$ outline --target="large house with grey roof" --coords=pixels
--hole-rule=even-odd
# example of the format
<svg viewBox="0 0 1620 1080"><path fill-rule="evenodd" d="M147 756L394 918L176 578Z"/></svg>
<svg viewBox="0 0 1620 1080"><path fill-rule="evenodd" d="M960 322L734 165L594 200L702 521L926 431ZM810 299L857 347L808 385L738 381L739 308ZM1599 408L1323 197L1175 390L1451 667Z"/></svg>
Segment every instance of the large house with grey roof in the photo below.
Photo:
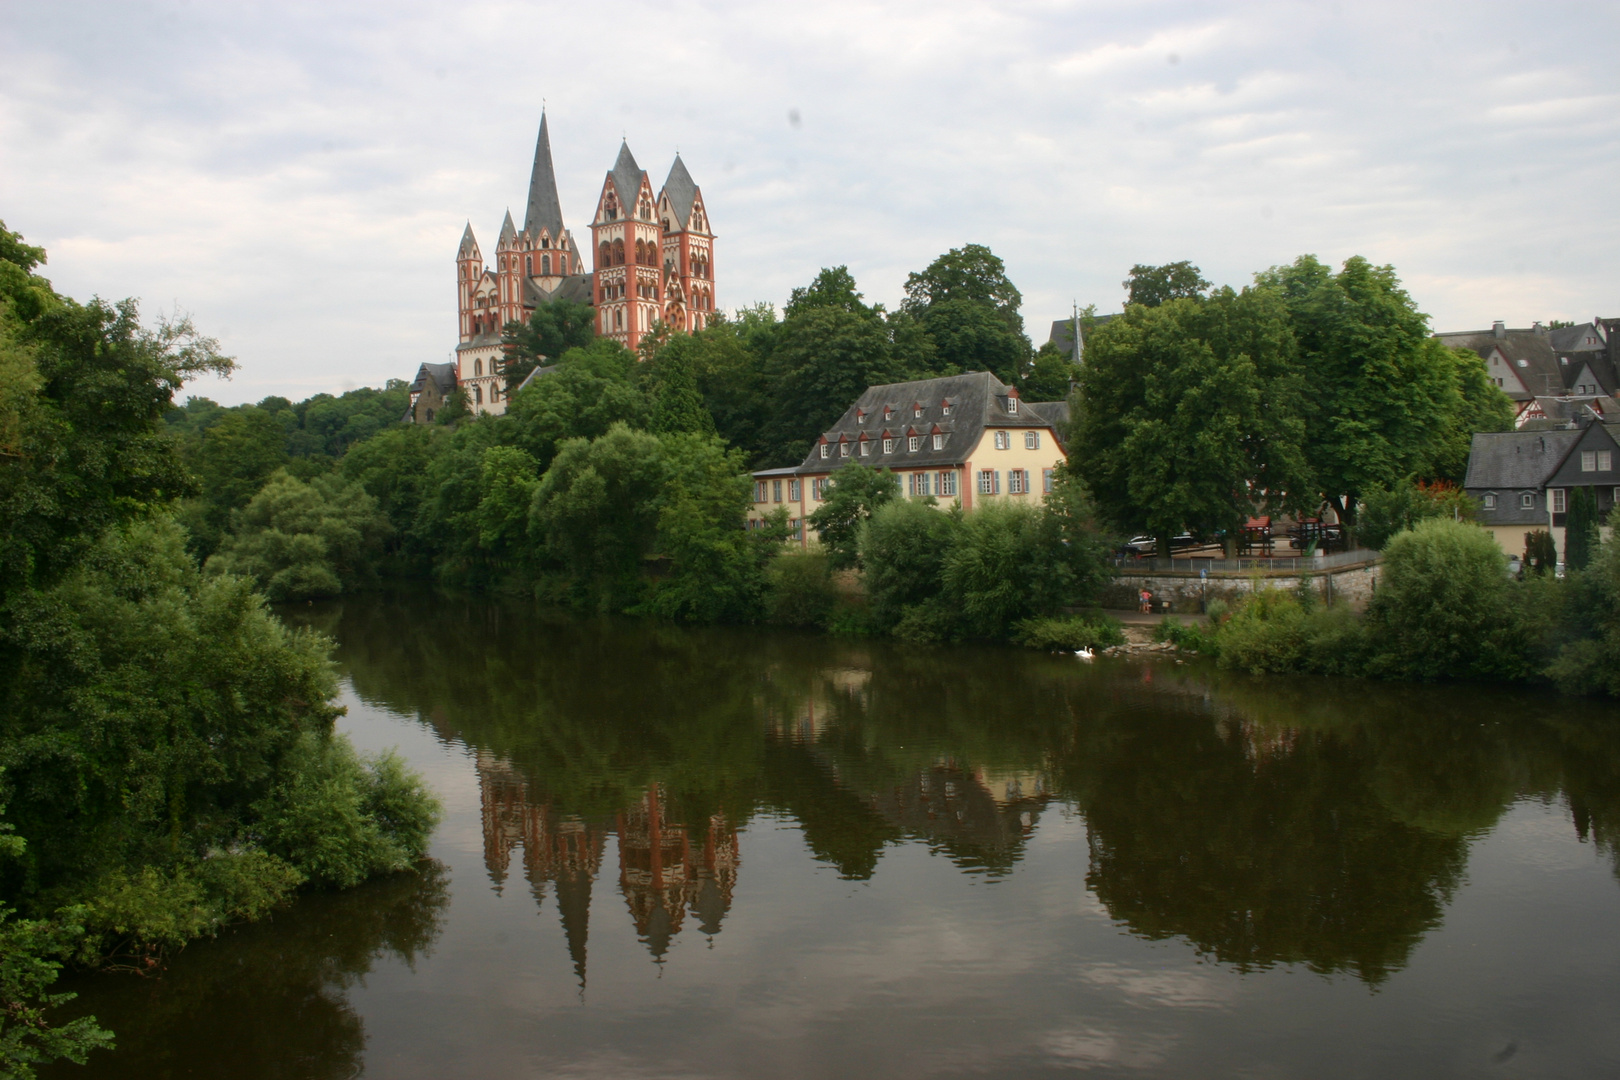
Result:
<svg viewBox="0 0 1620 1080"><path fill-rule="evenodd" d="M596 306L597 334L617 340L633 350L658 321L676 330L701 330L715 311L714 241L702 193L678 153L662 188L656 192L624 142L612 169L606 174L592 222L591 267L563 221L546 119L543 114L532 166L524 226L519 230L508 210L500 230L494 265L486 265L469 221L456 254L460 340L455 350L457 382L473 415L505 411L503 329L511 321L526 321L540 305L565 300Z"/></svg>
<svg viewBox="0 0 1620 1080"><path fill-rule="evenodd" d="M1571 327L1549 328L1538 322L1528 329L1510 329L1498 320L1490 330L1442 333L1435 336L1447 346L1467 348L1485 360L1488 377L1516 404L1516 426L1553 426L1574 418L1597 414L1610 421L1620 421L1620 349L1614 335L1620 320L1596 319Z"/></svg>
<svg viewBox="0 0 1620 1080"><path fill-rule="evenodd" d="M1054 471L1065 458L1061 439L1069 418L1067 402L1024 402L1016 390L985 371L869 387L815 443L801 465L754 472L754 501L748 516L752 528L778 508L786 508L794 537L805 547L812 538L803 521L823 503L826 483L840 469L854 463L895 472L905 497L933 497L946 504L959 500L965 510L995 499L1039 502L1052 487Z"/></svg>
<svg viewBox="0 0 1620 1080"><path fill-rule="evenodd" d="M1464 486L1467 494L1479 503L1476 521L1493 534L1507 555L1523 553L1526 533L1537 530L1551 531L1561 553L1564 549L1565 516L1571 491L1583 487L1593 489L1601 519L1606 518L1620 498L1620 424L1610 425L1593 420L1582 426L1548 430L1529 430L1474 434Z"/></svg>

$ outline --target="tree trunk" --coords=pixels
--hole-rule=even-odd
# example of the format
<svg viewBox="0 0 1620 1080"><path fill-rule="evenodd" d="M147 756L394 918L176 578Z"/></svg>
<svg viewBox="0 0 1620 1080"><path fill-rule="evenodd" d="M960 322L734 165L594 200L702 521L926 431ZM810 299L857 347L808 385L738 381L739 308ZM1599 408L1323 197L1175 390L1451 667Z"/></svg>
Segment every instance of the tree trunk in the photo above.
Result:
<svg viewBox="0 0 1620 1080"><path fill-rule="evenodd" d="M1168 559L1172 558L1171 549L1171 536L1167 534L1162 534L1156 537L1157 547L1157 558Z"/></svg>

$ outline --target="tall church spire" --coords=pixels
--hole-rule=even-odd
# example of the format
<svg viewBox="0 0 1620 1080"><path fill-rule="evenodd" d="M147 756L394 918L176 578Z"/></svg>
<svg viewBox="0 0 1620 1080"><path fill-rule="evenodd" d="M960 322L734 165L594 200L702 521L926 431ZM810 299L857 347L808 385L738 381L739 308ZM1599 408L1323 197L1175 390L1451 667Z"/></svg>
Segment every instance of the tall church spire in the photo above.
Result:
<svg viewBox="0 0 1620 1080"><path fill-rule="evenodd" d="M535 153L528 198L524 232L534 237L544 228L555 239L563 232L563 222L550 147L547 119L543 111Z"/></svg>
<svg viewBox="0 0 1620 1080"><path fill-rule="evenodd" d="M638 194L643 173L628 147L627 141L622 141L619 154L611 173L618 196L627 213L633 212Z"/></svg>

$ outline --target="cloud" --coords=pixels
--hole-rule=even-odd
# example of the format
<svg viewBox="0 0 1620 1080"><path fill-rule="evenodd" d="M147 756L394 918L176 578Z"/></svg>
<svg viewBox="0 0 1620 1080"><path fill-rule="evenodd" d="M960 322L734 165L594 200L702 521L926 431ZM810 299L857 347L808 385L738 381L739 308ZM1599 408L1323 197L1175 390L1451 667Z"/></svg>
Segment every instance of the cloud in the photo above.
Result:
<svg viewBox="0 0 1620 1080"><path fill-rule="evenodd" d="M1599 52L1567 44L1614 37L1620 15L1605 9L1497 3L1456 11L1416 4L962 2L794 5L684 2L628 5L618 18L650 29L643 49L604 46L588 6L483 2L455 5L101 3L10 6L0 50L0 219L50 250L52 279L70 295L142 296L150 306L182 306L243 361L235 382L204 391L228 402L406 377L453 347L452 255L467 220L490 250L503 212L520 207L542 99L548 103L565 217L579 238L621 134L658 181L678 147L703 189L718 232L720 303L780 302L822 266L848 264L870 298L894 304L908 272L963 242L989 243L1008 263L1036 338L1075 301L1113 308L1130 264L1192 258L1215 281L1242 285L1252 272L1309 251L1334 262L1355 254L1395 264L1440 327L1613 313L1620 273L1610 267L1620 227L1607 204L1620 143L1613 79Z"/></svg>

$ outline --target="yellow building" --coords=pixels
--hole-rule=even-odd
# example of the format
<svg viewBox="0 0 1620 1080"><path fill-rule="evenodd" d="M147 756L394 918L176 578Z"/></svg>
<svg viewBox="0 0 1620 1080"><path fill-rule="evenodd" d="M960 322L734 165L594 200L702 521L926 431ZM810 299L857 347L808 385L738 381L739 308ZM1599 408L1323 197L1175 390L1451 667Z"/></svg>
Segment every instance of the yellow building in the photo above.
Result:
<svg viewBox="0 0 1620 1080"><path fill-rule="evenodd" d="M967 511L990 500L1037 503L1051 490L1054 469L1065 459L1059 433L1069 416L1066 402L1024 403L1017 392L986 371L870 387L817 442L800 466L755 471L750 528L780 507L786 507L796 541L807 547L813 538L804 520L823 503L826 482L839 469L853 462L897 474L904 497L936 497L943 506L959 501Z"/></svg>

